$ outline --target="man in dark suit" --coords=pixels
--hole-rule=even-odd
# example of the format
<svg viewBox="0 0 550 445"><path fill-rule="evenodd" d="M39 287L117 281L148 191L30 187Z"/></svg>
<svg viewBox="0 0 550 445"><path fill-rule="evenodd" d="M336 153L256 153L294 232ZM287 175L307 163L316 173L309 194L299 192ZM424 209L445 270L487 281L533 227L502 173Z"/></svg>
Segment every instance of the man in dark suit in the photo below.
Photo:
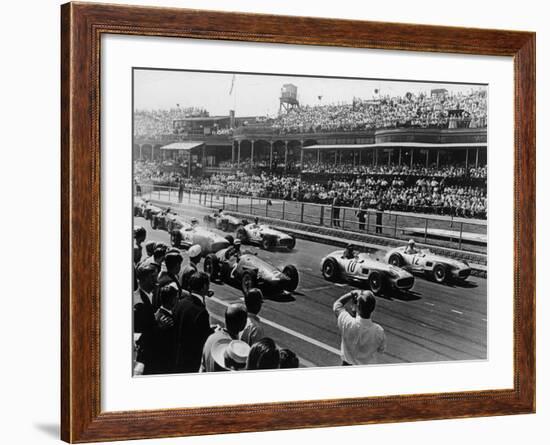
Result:
<svg viewBox="0 0 550 445"><path fill-rule="evenodd" d="M166 374L175 372L175 328L173 322L173 310L178 300L178 290L174 283L172 283L160 288L159 292L160 300L160 307L155 314L155 318L164 328L156 330L152 343L151 359L149 365L146 369L146 374Z"/></svg>
<svg viewBox="0 0 550 445"><path fill-rule="evenodd" d="M164 261L167 270L162 270L158 276L158 282L159 288L171 284L175 286L178 292L177 296L178 300L182 298L182 288L177 275L180 273L183 257L177 249L171 249L166 254ZM160 297L153 299L153 305L156 310L161 306Z"/></svg>
<svg viewBox="0 0 550 445"><path fill-rule="evenodd" d="M139 338L136 342L136 347L137 351L135 373L138 374L148 374L152 373L154 366L154 357L155 343L158 337L159 331L173 325L173 320L169 317L161 315L156 315L152 302L153 294L157 285L157 268L151 264L142 264L137 266L136 275L138 283L138 289L134 292L133 301L134 334L139 334Z"/></svg>
<svg viewBox="0 0 550 445"><path fill-rule="evenodd" d="M209 319L209 315L205 303L205 298L211 295L209 288L210 283L208 275L203 272L196 272L189 278L189 288L191 292L189 296L185 297L178 302L174 310L175 337L175 372L180 373L185 373L198 372L200 367L203 348L207 339L212 332Z"/></svg>

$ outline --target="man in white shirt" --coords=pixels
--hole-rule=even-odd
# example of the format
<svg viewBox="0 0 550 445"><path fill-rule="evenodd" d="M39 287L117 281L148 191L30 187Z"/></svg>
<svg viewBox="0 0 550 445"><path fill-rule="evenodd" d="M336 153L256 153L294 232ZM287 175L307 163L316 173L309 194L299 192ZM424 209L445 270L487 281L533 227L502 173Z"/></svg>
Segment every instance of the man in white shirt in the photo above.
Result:
<svg viewBox="0 0 550 445"><path fill-rule="evenodd" d="M384 352L386 347L386 338L384 330L381 326L371 320L371 317L376 305L376 300L372 291L359 291L355 290L344 295L337 300L333 306L333 310L337 318L337 325L342 338L341 345L342 365L362 365L378 363L378 355ZM348 313L345 307L347 303L354 303L356 306L356 313L355 317Z"/></svg>

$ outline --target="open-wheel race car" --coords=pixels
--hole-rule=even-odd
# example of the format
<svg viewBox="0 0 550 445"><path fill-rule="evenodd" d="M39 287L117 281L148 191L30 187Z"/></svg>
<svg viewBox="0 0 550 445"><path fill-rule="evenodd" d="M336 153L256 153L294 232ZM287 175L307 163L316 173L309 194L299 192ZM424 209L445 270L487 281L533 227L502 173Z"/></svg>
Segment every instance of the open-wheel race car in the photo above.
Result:
<svg viewBox="0 0 550 445"><path fill-rule="evenodd" d="M151 219L151 228L156 229L164 230L170 233L183 227L190 224L181 217L181 216L174 212L170 211L170 209L166 209L160 213L154 215Z"/></svg>
<svg viewBox="0 0 550 445"><path fill-rule="evenodd" d="M136 200L134 204L134 216L141 216L147 220L152 220L154 216L160 214L163 210L159 207L152 204L149 201L138 198L140 201Z"/></svg>
<svg viewBox="0 0 550 445"><path fill-rule="evenodd" d="M235 267L226 256L227 249L223 249L214 254L207 255L204 261L204 270L209 276L212 281L220 280L226 283L240 287L245 295L246 295L251 288L259 288L264 295L276 296L294 291L297 287L299 282L299 275L295 265L287 265L281 270L260 258L255 254L243 252L240 256Z"/></svg>
<svg viewBox="0 0 550 445"><path fill-rule="evenodd" d="M178 248L188 248L195 244L200 245L203 257L208 254L217 252L230 246L231 242L227 239L207 229L191 223L179 219L178 224L181 223L181 227L176 228L170 231L171 246Z"/></svg>
<svg viewBox="0 0 550 445"><path fill-rule="evenodd" d="M321 262L321 271L324 278L329 281L344 281L354 284L367 285L374 294L381 294L392 289L403 291L410 290L414 284L414 277L408 272L402 269L382 262L375 259L366 253L348 252L345 250L337 250L324 257Z"/></svg>
<svg viewBox="0 0 550 445"><path fill-rule="evenodd" d="M210 226L216 227L218 229L227 232L234 232L241 226L248 223L242 219L234 216L217 212L213 212L213 213L205 215L203 219L204 223Z"/></svg>
<svg viewBox="0 0 550 445"><path fill-rule="evenodd" d="M451 259L434 253L427 249L414 250L411 252L408 246L402 246L391 250L387 253L385 259L388 264L405 269L413 273L420 274L432 278L439 283L447 282L454 279L462 281L467 279L471 273L471 269L468 263L464 261Z"/></svg>
<svg viewBox="0 0 550 445"><path fill-rule="evenodd" d="M143 217L144 215L144 210L147 204L145 200L144 200L140 197L135 197L133 203L133 213L135 217Z"/></svg>
<svg viewBox="0 0 550 445"><path fill-rule="evenodd" d="M291 235L272 228L266 225L256 223L247 224L239 227L236 232L236 238L241 240L242 244L252 244L257 245L266 250L270 250L281 247L290 250L294 249L296 242L295 238Z"/></svg>

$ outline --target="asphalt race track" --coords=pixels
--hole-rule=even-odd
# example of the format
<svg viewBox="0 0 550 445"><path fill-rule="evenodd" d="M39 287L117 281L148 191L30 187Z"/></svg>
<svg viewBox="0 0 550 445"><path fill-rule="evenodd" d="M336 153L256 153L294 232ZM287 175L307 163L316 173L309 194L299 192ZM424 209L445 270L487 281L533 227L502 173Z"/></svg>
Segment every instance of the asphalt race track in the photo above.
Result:
<svg viewBox="0 0 550 445"><path fill-rule="evenodd" d="M486 279L471 276L463 285L441 285L417 276L411 292L398 295L379 296L373 319L384 328L387 336L387 351L381 359L383 363L444 361L487 359L487 298ZM342 283L326 282L320 273L320 259L335 250L334 246L298 239L294 251L266 251L250 246L242 246L257 252L260 257L281 268L288 264L296 265L300 275L300 283L293 295L274 300L266 300L260 315L265 327L266 334L274 339L278 346L292 349L299 357L302 366L332 366L340 364L339 347L340 341L332 306L336 299L355 287ZM242 291L229 285L213 283L211 288L216 294L206 301L212 324L223 324L223 316L226 305L243 299ZM147 239L170 244L169 235L166 231L152 229L149 222L141 218L134 218L134 224L144 226L147 231ZM203 215L195 208L177 211L185 217ZM184 250L184 266L187 262L187 256Z"/></svg>

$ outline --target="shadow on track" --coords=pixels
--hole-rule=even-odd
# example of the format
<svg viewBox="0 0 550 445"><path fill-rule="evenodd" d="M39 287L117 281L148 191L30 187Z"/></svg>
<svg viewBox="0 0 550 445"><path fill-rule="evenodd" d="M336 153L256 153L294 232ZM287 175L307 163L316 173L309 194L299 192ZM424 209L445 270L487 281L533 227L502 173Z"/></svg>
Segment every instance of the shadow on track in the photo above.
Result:
<svg viewBox="0 0 550 445"><path fill-rule="evenodd" d="M477 288L478 284L474 282L470 281L462 281L458 280L460 281L449 281L443 284L445 286L452 288L459 288L470 289Z"/></svg>

